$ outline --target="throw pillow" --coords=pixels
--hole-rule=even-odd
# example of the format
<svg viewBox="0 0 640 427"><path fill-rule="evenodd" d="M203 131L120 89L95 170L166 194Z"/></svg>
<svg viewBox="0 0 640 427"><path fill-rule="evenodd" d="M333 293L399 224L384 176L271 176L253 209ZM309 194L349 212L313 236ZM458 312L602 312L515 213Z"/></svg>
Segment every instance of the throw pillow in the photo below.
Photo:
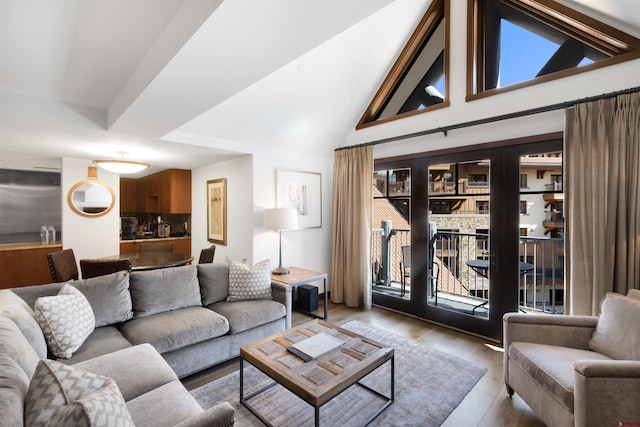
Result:
<svg viewBox="0 0 640 427"><path fill-rule="evenodd" d="M130 291L134 313L134 318L140 318L156 314L188 307L198 306L202 305L196 265L191 265L144 271L133 271L130 276Z"/></svg>
<svg viewBox="0 0 640 427"><path fill-rule="evenodd" d="M640 322L640 300L613 293L607 293L601 304L601 312L595 330L589 343L589 348L613 359L624 360L640 360L640 331L637 326Z"/></svg>
<svg viewBox="0 0 640 427"><path fill-rule="evenodd" d="M74 352L80 347L95 328L95 318L90 304L81 292L67 282L56 296L42 297L37 299L34 308L36 318L43 331L51 353L58 357L71 358Z"/></svg>
<svg viewBox="0 0 640 427"><path fill-rule="evenodd" d="M96 327L116 324L131 319L133 315L132 302L129 290L130 282L130 276L128 271L120 271L111 274L80 280L74 280L71 284L81 292L87 299L92 307L96 321Z"/></svg>
<svg viewBox="0 0 640 427"><path fill-rule="evenodd" d="M85 371L50 360L41 360L37 366L31 381L25 402L25 425L36 427L43 426L134 426L133 421L129 413L122 395L116 384L112 379Z"/></svg>
<svg viewBox="0 0 640 427"><path fill-rule="evenodd" d="M9 290L0 290L0 314L3 314L12 320L19 328L38 355L41 360L47 357L47 345L42 331L36 319L34 311L29 307L25 301L13 292Z"/></svg>
<svg viewBox="0 0 640 427"><path fill-rule="evenodd" d="M229 264L225 263L206 263L197 265L197 271L202 300L202 305L206 306L213 303L221 301L225 301L228 295L229 287Z"/></svg>
<svg viewBox="0 0 640 427"><path fill-rule="evenodd" d="M256 264L252 267L240 262L232 261L229 268L229 294L226 300L230 302L237 301L264 299L272 299L271 286L271 271L270 260L267 259Z"/></svg>

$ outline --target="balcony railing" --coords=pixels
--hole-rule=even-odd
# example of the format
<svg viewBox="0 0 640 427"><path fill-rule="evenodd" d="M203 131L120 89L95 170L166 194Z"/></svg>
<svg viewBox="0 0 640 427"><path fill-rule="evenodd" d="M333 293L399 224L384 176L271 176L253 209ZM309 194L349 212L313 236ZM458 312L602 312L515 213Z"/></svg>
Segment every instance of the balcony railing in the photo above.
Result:
<svg viewBox="0 0 640 427"><path fill-rule="evenodd" d="M478 260L489 260L489 235L480 233L439 232L434 242L433 263L437 265L438 276L430 279L429 297L434 299L436 291L442 293L438 298L445 298L446 294L473 298L488 299L490 291L488 268L483 270L469 266L469 261ZM522 309L556 313L564 313L564 240L560 238L521 237L519 258L521 263L521 273L518 281L519 293L519 303ZM394 229L388 224L387 228L377 229L372 238L372 278L374 290L400 296L403 270L401 269L402 255L401 247L410 245L410 231ZM410 298L411 290L411 281L409 277L405 281L406 291L403 298Z"/></svg>

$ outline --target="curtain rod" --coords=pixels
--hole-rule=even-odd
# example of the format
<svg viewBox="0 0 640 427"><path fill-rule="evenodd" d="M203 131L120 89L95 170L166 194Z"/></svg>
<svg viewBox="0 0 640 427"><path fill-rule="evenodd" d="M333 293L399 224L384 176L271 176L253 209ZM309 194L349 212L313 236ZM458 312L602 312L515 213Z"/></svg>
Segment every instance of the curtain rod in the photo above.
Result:
<svg viewBox="0 0 640 427"><path fill-rule="evenodd" d="M640 86L604 94L550 105L542 107L538 107L530 109L487 118L469 121L451 125L434 128L422 131L391 137L346 147L341 147L334 150L336 151L367 146L371 146L413 138L442 132L446 137L448 131L490 123L515 118L568 108L584 102L590 102L615 97L619 95L634 93L640 91Z"/></svg>

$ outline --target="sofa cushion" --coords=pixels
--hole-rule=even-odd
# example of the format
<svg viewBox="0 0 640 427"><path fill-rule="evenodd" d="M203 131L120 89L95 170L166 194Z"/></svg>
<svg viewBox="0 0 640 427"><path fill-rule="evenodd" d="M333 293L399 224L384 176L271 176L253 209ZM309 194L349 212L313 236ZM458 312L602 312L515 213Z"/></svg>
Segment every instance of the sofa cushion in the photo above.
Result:
<svg viewBox="0 0 640 427"><path fill-rule="evenodd" d="M589 349L601 353L613 359L622 360L640 360L640 330L638 326L640 322L640 300L613 293L607 293L601 304L601 311L596 328L589 343Z"/></svg>
<svg viewBox="0 0 640 427"><path fill-rule="evenodd" d="M134 318L139 318L186 307L201 306L201 297L197 274L197 269L195 265L170 268L132 272L130 276L130 289L134 312Z"/></svg>
<svg viewBox="0 0 640 427"><path fill-rule="evenodd" d="M579 360L589 359L604 360L611 360L607 357L593 351L541 344L520 342L513 342L509 347L509 358L527 372L546 390L571 412L573 412L574 404L574 389L575 385L574 374L574 363Z"/></svg>
<svg viewBox="0 0 640 427"><path fill-rule="evenodd" d="M229 264L225 263L209 263L205 264L197 264L198 277L202 299L202 305L206 306L213 303L226 300L229 290Z"/></svg>
<svg viewBox="0 0 640 427"><path fill-rule="evenodd" d="M112 379L91 373L50 360L42 360L38 364L30 384L25 403L25 424L29 426L44 426L51 422L55 425L100 425L133 426L133 422L130 416L123 398L115 383ZM75 414L79 419L68 419Z"/></svg>
<svg viewBox="0 0 640 427"><path fill-rule="evenodd" d="M60 358L58 361L65 364L74 364L106 354L132 346L132 344L127 340L116 326L103 326L94 330L84 342L80 348L74 352L72 357L68 359Z"/></svg>
<svg viewBox="0 0 640 427"><path fill-rule="evenodd" d="M129 278L129 272L125 271L122 271L111 274L82 280L76 280L69 283L79 290L88 300L94 312L96 327L110 325L126 321L133 317L133 313L131 297L129 290L130 283Z"/></svg>
<svg viewBox="0 0 640 427"><path fill-rule="evenodd" d="M42 359L47 357L47 347L43 332L36 319L33 310L27 305L25 301L13 292L9 290L0 290L0 314L3 314L12 320L18 327L29 343L31 344L38 355L38 357Z"/></svg>
<svg viewBox="0 0 640 427"><path fill-rule="evenodd" d="M0 354L8 356L15 361L30 379L40 359L38 355L22 333L17 325L10 319L4 315L0 315Z"/></svg>
<svg viewBox="0 0 640 427"><path fill-rule="evenodd" d="M229 268L229 292L226 300L229 302L237 301L263 299L272 299L271 286L271 273L270 260L264 260L251 267L243 263L232 261Z"/></svg>
<svg viewBox="0 0 640 427"><path fill-rule="evenodd" d="M229 321L229 332L233 335L276 320L285 317L286 313L286 309L284 305L278 302L271 300L254 300L252 301L246 301L228 302L224 301L212 304L207 307L223 316Z"/></svg>
<svg viewBox="0 0 640 427"><path fill-rule="evenodd" d="M24 405L30 381L30 379L14 359L5 354L0 351L0 404L1 424L8 426L15 426L19 427L23 426L24 418Z"/></svg>
<svg viewBox="0 0 640 427"><path fill-rule="evenodd" d="M184 421L189 423L190 418L203 412L203 410L196 400L185 388L179 380L175 380L158 387L127 402L127 405L135 423L140 426L151 425L154 427L173 427ZM214 423L193 424L193 426L226 426L226 424L220 424L216 419Z"/></svg>
<svg viewBox="0 0 640 427"><path fill-rule="evenodd" d="M229 331L229 324L226 318L204 307L189 307L179 310L171 311L131 320L121 326L122 333L129 341L135 344L150 343L160 354L172 351L224 335Z"/></svg>
<svg viewBox="0 0 640 427"><path fill-rule="evenodd" d="M34 310L37 319L43 331L51 353L58 357L70 358L74 352L78 349L95 328L95 318L90 304L80 291L69 284L65 284L60 291L57 296L41 297L35 303Z"/></svg>

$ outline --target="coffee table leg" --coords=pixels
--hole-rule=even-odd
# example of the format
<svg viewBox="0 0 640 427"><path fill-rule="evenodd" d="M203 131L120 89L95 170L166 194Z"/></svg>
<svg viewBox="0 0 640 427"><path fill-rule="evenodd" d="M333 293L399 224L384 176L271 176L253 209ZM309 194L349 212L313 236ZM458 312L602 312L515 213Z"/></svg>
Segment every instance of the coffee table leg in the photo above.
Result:
<svg viewBox="0 0 640 427"><path fill-rule="evenodd" d="M244 370L244 360L241 355L240 360L240 375L239 373L240 381L240 387L239 391L240 403L244 403L244 386L243 388L244 380L244 374L243 376Z"/></svg>

